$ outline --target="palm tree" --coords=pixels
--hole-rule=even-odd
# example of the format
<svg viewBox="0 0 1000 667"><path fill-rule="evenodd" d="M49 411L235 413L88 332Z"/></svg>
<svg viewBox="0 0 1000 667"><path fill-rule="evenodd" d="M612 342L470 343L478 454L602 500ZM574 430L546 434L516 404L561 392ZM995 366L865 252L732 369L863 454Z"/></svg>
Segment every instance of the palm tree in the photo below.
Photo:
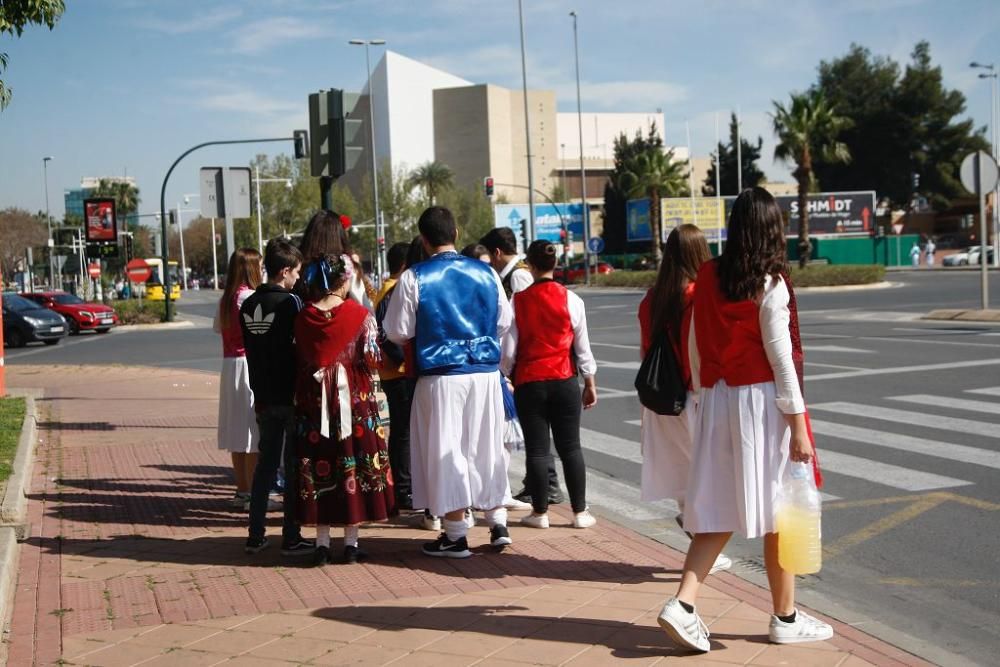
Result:
<svg viewBox="0 0 1000 667"><path fill-rule="evenodd" d="M803 268L807 265L811 252L808 215L806 204L807 193L816 186L813 165L814 161L829 163L848 163L851 158L848 147L838 139L839 134L850 125L851 120L838 114L819 89L802 94L792 94L790 103L787 107L774 100L773 127L779 142L775 149L774 157L786 162L793 161L796 166L793 174L798 184L799 227L798 234L799 265Z"/></svg>
<svg viewBox="0 0 1000 667"><path fill-rule="evenodd" d="M453 186L453 172L446 164L436 161L432 161L419 166L410 176L407 182L411 187L419 187L423 189L431 206L435 204L437 194Z"/></svg>
<svg viewBox="0 0 1000 667"><path fill-rule="evenodd" d="M675 160L673 149L664 152L660 147L655 145L628 159L616 185L619 191L625 194L627 198L650 197L650 214L653 254L658 264L662 257L661 236L660 201L661 197L669 197L684 196L688 194L688 176L685 170L686 162Z"/></svg>

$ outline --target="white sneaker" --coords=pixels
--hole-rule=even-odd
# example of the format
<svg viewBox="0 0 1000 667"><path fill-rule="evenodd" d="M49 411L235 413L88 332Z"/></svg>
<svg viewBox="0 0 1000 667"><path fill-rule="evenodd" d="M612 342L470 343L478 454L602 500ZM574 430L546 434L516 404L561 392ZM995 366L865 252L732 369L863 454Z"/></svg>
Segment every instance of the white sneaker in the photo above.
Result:
<svg viewBox="0 0 1000 667"><path fill-rule="evenodd" d="M533 506L529 503L521 501L515 498L507 498L504 503L504 507L509 510L531 510Z"/></svg>
<svg viewBox="0 0 1000 667"><path fill-rule="evenodd" d="M528 515L521 518L519 523L522 525L541 529L545 529L549 528L549 520L547 514L543 514L539 515L534 513Z"/></svg>
<svg viewBox="0 0 1000 667"><path fill-rule="evenodd" d="M709 632L707 627L696 613L686 611L676 597L671 597L663 607L657 619L659 625L675 643L682 647L696 651L706 653L710 651Z"/></svg>
<svg viewBox="0 0 1000 667"><path fill-rule="evenodd" d="M710 570L710 574L730 569L732 565L732 560L724 554L720 553L713 564Z"/></svg>
<svg viewBox="0 0 1000 667"><path fill-rule="evenodd" d="M772 614L769 629L769 640L773 643L783 644L798 643L827 640L833 637L833 631L832 626L811 616L800 610L796 610L796 617L794 622L786 623Z"/></svg>
<svg viewBox="0 0 1000 667"><path fill-rule="evenodd" d="M575 514L573 524L575 528L580 529L588 528L596 525L597 521L595 517L587 510Z"/></svg>
<svg viewBox="0 0 1000 667"><path fill-rule="evenodd" d="M439 517L431 516L427 516L426 514L422 516L422 527L426 530L436 532L441 532L441 521Z"/></svg>
<svg viewBox="0 0 1000 667"><path fill-rule="evenodd" d="M471 509L467 509L465 515L464 520L467 528L474 528L476 525L476 519L474 514Z"/></svg>

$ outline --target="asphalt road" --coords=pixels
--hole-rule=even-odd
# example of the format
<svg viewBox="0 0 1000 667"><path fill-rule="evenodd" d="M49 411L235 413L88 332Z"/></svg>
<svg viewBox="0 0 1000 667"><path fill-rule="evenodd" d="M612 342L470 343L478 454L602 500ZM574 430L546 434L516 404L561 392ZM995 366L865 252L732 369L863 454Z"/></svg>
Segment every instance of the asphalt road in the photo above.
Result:
<svg viewBox="0 0 1000 667"><path fill-rule="evenodd" d="M955 663L952 653L977 664L995 664L1000 641L1000 409L1000 325L917 321L918 316L934 308L979 307L979 274L974 272L916 271L889 274L894 287L874 290L800 293L799 306L806 353L806 389L826 477L824 520L825 563L822 572L802 580L802 600L938 662ZM670 503L639 503L639 408L631 388L638 362L637 291L584 291L594 352L599 361L600 402L583 420L589 499L596 512L681 547L685 540L672 521L676 508ZM222 347L210 324L217 292L186 293L178 311L195 326L167 330L118 332L109 336L81 335L51 348L39 346L7 351L7 363L142 364L218 371ZM761 543L736 539L726 548L739 574L761 580ZM991 287L995 303L1000 303L1000 279L994 271ZM524 464L515 460L512 473L519 474Z"/></svg>

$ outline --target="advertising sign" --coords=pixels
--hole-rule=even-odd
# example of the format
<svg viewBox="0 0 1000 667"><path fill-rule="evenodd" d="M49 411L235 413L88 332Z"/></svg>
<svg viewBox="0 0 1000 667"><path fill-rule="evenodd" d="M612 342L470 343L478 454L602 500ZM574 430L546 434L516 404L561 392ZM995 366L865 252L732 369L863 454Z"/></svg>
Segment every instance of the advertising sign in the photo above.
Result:
<svg viewBox="0 0 1000 667"><path fill-rule="evenodd" d="M875 191L870 191L851 192L812 193L807 195L806 204L809 217L810 235L870 234L875 225ZM786 236L798 237L799 211L798 197L794 195L774 197L782 210L786 223ZM735 197L725 197L727 219Z"/></svg>
<svg viewBox="0 0 1000 667"><path fill-rule="evenodd" d="M661 212L663 223L663 241L674 228L683 224L693 224L702 229L709 242L717 240L720 233L725 240L725 206L718 198L697 197L692 200L690 197L666 198L661 200Z"/></svg>
<svg viewBox="0 0 1000 667"><path fill-rule="evenodd" d="M535 235L537 239L560 243L560 232L565 224L568 232L581 238L583 234L583 209L579 203L571 204L563 203L547 204L535 204ZM494 207L495 227L509 227L513 229L520 247L522 235L522 221L527 224L529 208L527 204L503 204ZM523 252L523 248L518 249Z"/></svg>
<svg viewBox="0 0 1000 667"><path fill-rule="evenodd" d="M99 198L101 199L84 199L84 215L86 223L85 231L87 243L117 243L117 235L116 205L114 199Z"/></svg>
<svg viewBox="0 0 1000 667"><path fill-rule="evenodd" d="M626 201L626 239L629 242L642 241L651 241L653 237L650 214L650 199L638 199Z"/></svg>

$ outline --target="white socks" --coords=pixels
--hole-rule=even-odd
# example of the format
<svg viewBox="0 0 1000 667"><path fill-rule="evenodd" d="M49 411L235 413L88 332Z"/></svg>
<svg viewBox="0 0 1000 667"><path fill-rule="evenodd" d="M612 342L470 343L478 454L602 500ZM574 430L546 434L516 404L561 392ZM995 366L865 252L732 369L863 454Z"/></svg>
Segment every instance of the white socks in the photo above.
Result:
<svg viewBox="0 0 1000 667"><path fill-rule="evenodd" d="M507 525L507 508L501 506L492 510L488 510L484 512L488 524L491 528L496 525Z"/></svg>
<svg viewBox="0 0 1000 667"><path fill-rule="evenodd" d="M330 548L330 525L316 525L316 546Z"/></svg>
<svg viewBox="0 0 1000 667"><path fill-rule="evenodd" d="M346 526L344 529L344 546L346 547L350 546L354 547L358 547L359 531L359 526Z"/></svg>
<svg viewBox="0 0 1000 667"><path fill-rule="evenodd" d="M464 518L456 521L452 521L447 519L442 520L444 531L450 541L454 542L466 536L468 528Z"/></svg>

